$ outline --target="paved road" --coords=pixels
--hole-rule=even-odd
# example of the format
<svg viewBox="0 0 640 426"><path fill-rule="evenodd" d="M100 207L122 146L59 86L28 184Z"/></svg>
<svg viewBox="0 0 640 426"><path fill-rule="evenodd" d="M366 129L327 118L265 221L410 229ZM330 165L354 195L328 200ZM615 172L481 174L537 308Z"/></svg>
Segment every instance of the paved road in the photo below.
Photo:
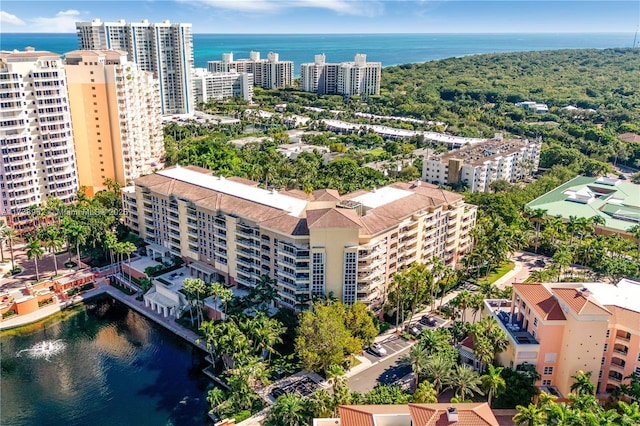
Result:
<svg viewBox="0 0 640 426"><path fill-rule="evenodd" d="M349 387L352 391L363 392L367 392L373 389L378 383L389 384L394 383L411 372L410 366L402 362L402 358L408 354L409 346L407 346L398 353L376 361L371 367L349 378Z"/></svg>

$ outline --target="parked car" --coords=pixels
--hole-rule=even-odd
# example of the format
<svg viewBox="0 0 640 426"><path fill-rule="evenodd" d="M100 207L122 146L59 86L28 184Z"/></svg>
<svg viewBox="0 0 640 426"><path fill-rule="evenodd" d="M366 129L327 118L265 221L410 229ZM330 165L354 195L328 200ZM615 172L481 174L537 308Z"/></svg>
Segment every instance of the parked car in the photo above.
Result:
<svg viewBox="0 0 640 426"><path fill-rule="evenodd" d="M409 324L411 325L407 325L406 330L408 332L414 336L415 336L419 335L422 330L422 327L418 324Z"/></svg>
<svg viewBox="0 0 640 426"><path fill-rule="evenodd" d="M387 353L386 349L380 344L378 343L374 343L370 348L371 352L378 356L385 356Z"/></svg>
<svg viewBox="0 0 640 426"><path fill-rule="evenodd" d="M545 267L546 265L546 263L541 259L537 259L534 263L535 266L540 267Z"/></svg>
<svg viewBox="0 0 640 426"><path fill-rule="evenodd" d="M423 315L420 320L420 323L431 327L435 326L437 323L437 321L432 317L428 315Z"/></svg>

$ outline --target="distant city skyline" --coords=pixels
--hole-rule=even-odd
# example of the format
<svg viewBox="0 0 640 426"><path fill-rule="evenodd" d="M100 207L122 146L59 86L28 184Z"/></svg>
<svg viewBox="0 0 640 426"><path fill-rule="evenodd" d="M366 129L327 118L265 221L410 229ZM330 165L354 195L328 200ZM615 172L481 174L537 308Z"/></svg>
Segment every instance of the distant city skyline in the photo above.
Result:
<svg viewBox="0 0 640 426"><path fill-rule="evenodd" d="M75 21L87 21L96 18L106 21L125 20L129 22L147 19L151 22L164 21L192 23L194 33L248 34L369 33L483 33L636 32L640 24L640 0L619 0L615 1L597 0L532 0L311 0L143 0L135 1L113 0L58 1L4 0L0 10L0 33L75 33Z"/></svg>

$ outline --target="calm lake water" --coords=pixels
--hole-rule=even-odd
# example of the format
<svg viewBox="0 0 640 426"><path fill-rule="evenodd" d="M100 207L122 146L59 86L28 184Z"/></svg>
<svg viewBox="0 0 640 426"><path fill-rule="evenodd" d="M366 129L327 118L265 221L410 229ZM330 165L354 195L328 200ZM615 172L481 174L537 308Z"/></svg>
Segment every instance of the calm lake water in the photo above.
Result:
<svg viewBox="0 0 640 426"><path fill-rule="evenodd" d="M189 425L206 424L206 392L210 382L201 370L206 366L203 352L111 298L92 299L72 313L64 312L59 316L43 322L0 334L1 354L1 371L0 426L88 425L95 426L154 425ZM44 352L33 346L44 341L56 343L46 346ZM46 358L46 351L55 352Z"/></svg>

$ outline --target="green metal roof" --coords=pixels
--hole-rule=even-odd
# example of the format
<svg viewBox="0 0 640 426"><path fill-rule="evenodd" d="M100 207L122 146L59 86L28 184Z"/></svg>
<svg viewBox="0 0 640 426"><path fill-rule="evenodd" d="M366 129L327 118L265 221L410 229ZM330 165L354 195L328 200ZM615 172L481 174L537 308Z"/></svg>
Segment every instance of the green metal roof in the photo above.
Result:
<svg viewBox="0 0 640 426"><path fill-rule="evenodd" d="M527 207L531 209L541 209L546 210L548 215L553 216L559 215L567 219L571 216L590 218L596 216L602 217L605 221L605 227L620 231L626 231L640 220L640 185L628 181L609 178L600 178L577 176L564 184L528 203ZM635 220L624 220L619 217L624 217Z"/></svg>

